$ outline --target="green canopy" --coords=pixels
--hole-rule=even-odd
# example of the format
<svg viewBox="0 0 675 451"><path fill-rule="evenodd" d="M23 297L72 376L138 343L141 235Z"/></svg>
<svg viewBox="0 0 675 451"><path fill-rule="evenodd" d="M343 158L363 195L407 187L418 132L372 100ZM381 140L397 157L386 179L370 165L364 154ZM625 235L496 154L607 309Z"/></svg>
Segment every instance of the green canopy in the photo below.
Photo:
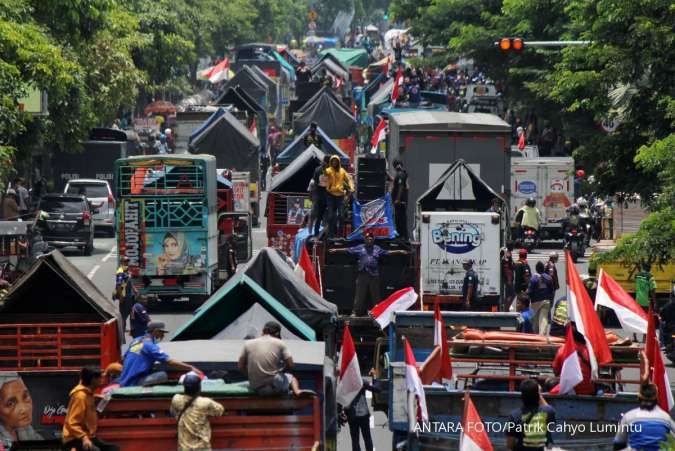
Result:
<svg viewBox="0 0 675 451"><path fill-rule="evenodd" d="M130 387L117 388L112 391L112 398L145 398L152 397L169 398L176 394L181 394L185 392L182 384L175 385L160 385L149 387L136 386ZM222 379L218 380L209 380L202 382L202 394L212 397L248 396L256 394L250 389L248 381L227 384Z"/></svg>
<svg viewBox="0 0 675 451"><path fill-rule="evenodd" d="M364 68L368 65L368 55L365 49L344 48L338 49L331 48L321 51L320 55L330 54L337 58L346 68L353 66Z"/></svg>
<svg viewBox="0 0 675 451"><path fill-rule="evenodd" d="M242 272L238 272L227 283L213 294L206 303L199 308L194 316L178 329L172 337L170 341L178 341L202 339L211 339L249 310L254 304L258 303L280 323L299 338L310 341L316 341L316 334L309 326L283 305L257 283Z"/></svg>

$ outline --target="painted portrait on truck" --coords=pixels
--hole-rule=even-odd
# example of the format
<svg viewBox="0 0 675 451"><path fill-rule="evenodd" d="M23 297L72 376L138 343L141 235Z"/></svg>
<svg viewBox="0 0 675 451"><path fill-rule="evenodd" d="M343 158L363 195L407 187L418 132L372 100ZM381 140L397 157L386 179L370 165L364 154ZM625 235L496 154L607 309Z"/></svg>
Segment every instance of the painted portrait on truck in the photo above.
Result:
<svg viewBox="0 0 675 451"><path fill-rule="evenodd" d="M144 246L145 250L144 259L146 263L143 274L154 275L187 275L196 274L204 270L206 266L206 242L201 232L187 232L167 231L169 232L146 233Z"/></svg>
<svg viewBox="0 0 675 451"><path fill-rule="evenodd" d="M0 374L0 440L6 449L10 449L13 443L18 441L33 440L43 440L43 437L35 431L32 425L33 419L33 401L28 388L20 376L14 372L6 372Z"/></svg>

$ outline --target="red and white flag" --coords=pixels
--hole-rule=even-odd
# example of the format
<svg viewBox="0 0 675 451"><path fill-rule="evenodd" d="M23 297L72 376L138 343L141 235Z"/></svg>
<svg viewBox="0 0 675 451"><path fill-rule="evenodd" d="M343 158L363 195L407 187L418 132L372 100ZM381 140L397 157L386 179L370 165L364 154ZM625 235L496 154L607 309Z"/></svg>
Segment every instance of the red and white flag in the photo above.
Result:
<svg viewBox="0 0 675 451"><path fill-rule="evenodd" d="M650 369L650 381L656 385L658 390L658 405L665 411L669 413L675 403L673 397L668 376L665 367L663 357L656 334L655 317L650 306L648 317L648 325L645 351Z"/></svg>
<svg viewBox="0 0 675 451"><path fill-rule="evenodd" d="M568 323L567 327L565 344L562 350L564 360L563 361L560 377L559 388L559 394L574 394L574 388L583 381L583 374L581 369L581 365L574 338L571 324Z"/></svg>
<svg viewBox="0 0 675 451"><path fill-rule="evenodd" d="M399 88L403 83L403 68L399 67L395 75L391 97L391 101L392 105L395 105L399 95Z"/></svg>
<svg viewBox="0 0 675 451"><path fill-rule="evenodd" d="M363 386L358 359L356 354L353 340L348 325L344 325L342 347L339 358L338 366L340 370L339 377L336 389L336 401L344 407L348 407L361 390Z"/></svg>
<svg viewBox="0 0 675 451"><path fill-rule="evenodd" d="M647 330L648 316L632 297L611 276L601 269L600 271L595 300L595 307L604 306L614 311L623 329L635 333L646 334Z"/></svg>
<svg viewBox="0 0 675 451"><path fill-rule="evenodd" d="M376 154L378 150L379 143L385 141L386 137L386 122L384 119L380 119L380 121L377 126L371 138L371 145L370 154Z"/></svg>
<svg viewBox="0 0 675 451"><path fill-rule="evenodd" d="M591 368L591 375L594 379L598 377L598 368L599 364L604 364L611 363L612 357L607 340L604 328L597 314L594 309L592 302L580 278L569 252L567 252L566 258L567 280L569 315L571 321L575 322L577 331L584 336L588 350Z"/></svg>
<svg viewBox="0 0 675 451"><path fill-rule="evenodd" d="M407 391L414 394L416 396L418 409L417 416L418 420L428 421L428 410L427 410L425 394L422 382L418 372L417 363L413 352L409 342L404 337L406 372L406 383Z"/></svg>
<svg viewBox="0 0 675 451"><path fill-rule="evenodd" d="M294 271L308 285L320 295L322 295L320 286L309 254L305 246L302 246L300 257Z"/></svg>
<svg viewBox="0 0 675 451"><path fill-rule="evenodd" d="M201 74L204 78L208 79L209 83L215 84L228 79L230 63L228 58L225 58L219 63L208 70L208 71Z"/></svg>
<svg viewBox="0 0 675 451"><path fill-rule="evenodd" d="M393 293L387 298L376 305L369 312L370 316L379 324L383 331L390 323L392 321L394 312L407 310L410 307L416 302L418 296L412 287L408 287L399 290Z"/></svg>
<svg viewBox="0 0 675 451"><path fill-rule="evenodd" d="M439 376L441 383L450 383L452 379L452 367L447 339L447 332L438 303L436 303L434 313L434 346L439 346L441 350L441 362Z"/></svg>
<svg viewBox="0 0 675 451"><path fill-rule="evenodd" d="M466 391L464 409L461 425L459 451L492 451L493 448L488 436L486 428L482 425L482 420L475 407L470 397L469 392Z"/></svg>

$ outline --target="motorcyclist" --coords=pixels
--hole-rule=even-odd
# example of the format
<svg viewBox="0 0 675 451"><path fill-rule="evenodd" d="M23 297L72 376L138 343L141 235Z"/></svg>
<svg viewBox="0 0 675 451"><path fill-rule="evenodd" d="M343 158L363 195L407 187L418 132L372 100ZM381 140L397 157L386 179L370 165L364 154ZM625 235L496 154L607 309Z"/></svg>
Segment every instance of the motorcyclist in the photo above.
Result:
<svg viewBox="0 0 675 451"><path fill-rule="evenodd" d="M584 232L584 237L586 246L590 245L591 231L591 225L592 221L591 214L588 204L588 201L583 197L579 197L577 200L577 204L579 208L580 212L579 216L580 220L580 226Z"/></svg>
<svg viewBox="0 0 675 451"><path fill-rule="evenodd" d="M539 229L541 219L541 215L539 211L536 207L536 200L532 197L530 197L522 208L516 213L516 222L520 227L520 236L522 237L525 229L530 228L538 233Z"/></svg>

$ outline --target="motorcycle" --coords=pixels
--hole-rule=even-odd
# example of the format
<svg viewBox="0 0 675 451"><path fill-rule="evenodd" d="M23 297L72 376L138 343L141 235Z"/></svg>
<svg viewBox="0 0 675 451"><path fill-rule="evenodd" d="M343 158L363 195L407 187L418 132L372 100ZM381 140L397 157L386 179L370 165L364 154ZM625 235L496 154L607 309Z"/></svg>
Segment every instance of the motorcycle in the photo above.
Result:
<svg viewBox="0 0 675 451"><path fill-rule="evenodd" d="M538 242L538 231L530 227L524 227L523 230L522 242L522 246L527 249L528 252L532 252L537 246Z"/></svg>
<svg viewBox="0 0 675 451"><path fill-rule="evenodd" d="M579 229L575 227L571 227L565 234L565 249L569 250L571 256L574 263L576 263L579 257L583 257L585 250L585 240L584 233Z"/></svg>

